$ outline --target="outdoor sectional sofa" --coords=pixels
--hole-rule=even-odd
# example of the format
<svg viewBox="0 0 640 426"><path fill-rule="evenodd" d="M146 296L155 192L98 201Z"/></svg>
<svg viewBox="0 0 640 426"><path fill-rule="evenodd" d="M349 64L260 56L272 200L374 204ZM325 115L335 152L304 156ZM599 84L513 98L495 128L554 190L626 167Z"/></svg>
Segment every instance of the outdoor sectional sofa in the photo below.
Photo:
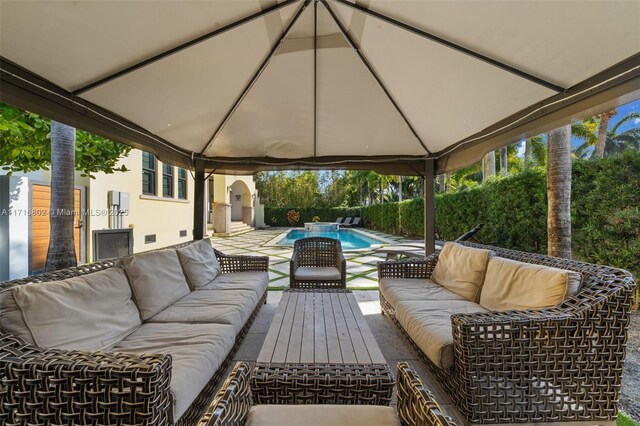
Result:
<svg viewBox="0 0 640 426"><path fill-rule="evenodd" d="M192 425L196 423L214 396L213 391L266 297L268 282L268 257L228 256L214 250L209 239L155 251L137 254L113 261L105 261L0 284L0 424L91 424Z"/></svg>
<svg viewBox="0 0 640 426"><path fill-rule="evenodd" d="M443 249L423 260L392 261L378 264L382 312L394 321L414 350L444 386L470 422L503 423L565 421L610 421L615 419L621 386L632 292L635 285L632 275L622 270L553 257L467 243L447 243Z"/></svg>

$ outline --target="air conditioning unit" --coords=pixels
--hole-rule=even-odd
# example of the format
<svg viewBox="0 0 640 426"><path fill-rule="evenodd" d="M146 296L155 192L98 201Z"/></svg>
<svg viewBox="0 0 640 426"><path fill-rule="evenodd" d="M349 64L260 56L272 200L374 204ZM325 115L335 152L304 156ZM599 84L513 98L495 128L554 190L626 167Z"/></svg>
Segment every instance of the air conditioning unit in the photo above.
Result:
<svg viewBox="0 0 640 426"><path fill-rule="evenodd" d="M133 229L129 228L111 229L96 230L92 231L93 239L93 261L122 257L133 254Z"/></svg>

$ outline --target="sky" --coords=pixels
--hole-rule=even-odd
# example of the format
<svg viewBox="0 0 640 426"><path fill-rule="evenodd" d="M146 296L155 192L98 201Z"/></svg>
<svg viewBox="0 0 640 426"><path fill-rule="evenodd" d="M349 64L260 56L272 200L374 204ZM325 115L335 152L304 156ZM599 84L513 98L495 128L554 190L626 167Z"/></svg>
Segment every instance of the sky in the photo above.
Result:
<svg viewBox="0 0 640 426"><path fill-rule="evenodd" d="M618 112L610 121L608 125L608 130L612 129L623 117L632 112L640 112L640 99L616 108ZM626 123L618 129L618 132L623 132L631 128L640 127L640 118L637 118ZM572 147L575 148L583 144L583 140L573 137L572 140ZM518 148L518 155L521 156L524 154L524 143Z"/></svg>

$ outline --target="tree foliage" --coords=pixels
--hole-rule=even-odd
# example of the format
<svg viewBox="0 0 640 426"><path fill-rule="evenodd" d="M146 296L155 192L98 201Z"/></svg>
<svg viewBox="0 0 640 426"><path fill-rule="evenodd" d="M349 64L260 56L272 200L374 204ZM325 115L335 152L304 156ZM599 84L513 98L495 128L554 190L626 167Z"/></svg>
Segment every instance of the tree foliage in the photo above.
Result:
<svg viewBox="0 0 640 426"><path fill-rule="evenodd" d="M10 174L17 171L26 172L41 170L49 170L51 159L51 147L50 138L51 124L50 120L33 113L5 104L0 103L0 138L2 142L0 146L0 166ZM127 171L126 167L117 165L120 158L125 157L130 153L131 147L81 130L76 130L75 169L81 171L81 175L93 178L97 172L112 173L119 171Z"/></svg>

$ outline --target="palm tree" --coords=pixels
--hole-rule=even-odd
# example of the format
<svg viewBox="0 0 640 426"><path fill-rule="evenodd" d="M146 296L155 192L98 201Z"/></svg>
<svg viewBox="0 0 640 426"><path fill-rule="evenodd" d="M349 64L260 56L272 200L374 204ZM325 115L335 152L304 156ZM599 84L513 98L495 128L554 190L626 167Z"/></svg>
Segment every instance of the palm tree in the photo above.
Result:
<svg viewBox="0 0 640 426"><path fill-rule="evenodd" d="M634 127L618 134L618 132L621 126L628 123L633 120L640 119L640 112L631 112L624 117L610 130L606 134L605 142L600 144L600 147L604 146L604 157L621 152L628 148L640 149L640 127ZM576 158L587 158L591 146L596 146L596 150L592 153L591 157L599 157L596 152L600 138L600 130L604 128L597 118L591 118L591 119L572 125L572 133L585 141L573 151Z"/></svg>
<svg viewBox="0 0 640 426"><path fill-rule="evenodd" d="M51 143L51 190L50 213L50 236L45 271L48 272L70 267L77 266L74 239L74 182L75 160L75 145L76 133L74 128L52 120L50 133Z"/></svg>
<svg viewBox="0 0 640 426"><path fill-rule="evenodd" d="M534 166L544 166L546 163L547 150L544 135L539 135L525 139L524 165L524 169L527 170Z"/></svg>
<svg viewBox="0 0 640 426"><path fill-rule="evenodd" d="M598 130L597 140L595 150L593 155L599 158L603 158L605 153L605 149L607 140L607 135L608 125L611 118L617 114L617 109L611 109L613 110L602 112L599 117L600 119Z"/></svg>
<svg viewBox="0 0 640 426"><path fill-rule="evenodd" d="M508 147L504 147L500 149L500 172L503 176L507 176L509 174L508 171Z"/></svg>
<svg viewBox="0 0 640 426"><path fill-rule="evenodd" d="M624 117L607 133L605 151L605 156L609 156L623 151L626 149L640 149L640 127L634 127L625 131L618 133L619 128L625 124L633 120L640 120L640 112L631 112Z"/></svg>
<svg viewBox="0 0 640 426"><path fill-rule="evenodd" d="M572 173L571 150L571 126L567 125L549 132L548 138L547 181L548 215L547 219L548 233L548 255L566 258L571 258L571 185Z"/></svg>
<svg viewBox="0 0 640 426"><path fill-rule="evenodd" d="M489 176L495 175L496 171L495 162L495 151L491 151L484 156L482 160L482 182L485 183Z"/></svg>

